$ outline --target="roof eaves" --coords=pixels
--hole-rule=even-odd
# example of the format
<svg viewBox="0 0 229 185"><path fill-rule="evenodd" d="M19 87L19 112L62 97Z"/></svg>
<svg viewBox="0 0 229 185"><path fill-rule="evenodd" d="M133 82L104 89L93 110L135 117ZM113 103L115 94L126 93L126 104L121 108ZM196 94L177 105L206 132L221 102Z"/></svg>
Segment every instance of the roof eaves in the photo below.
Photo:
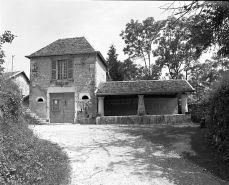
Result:
<svg viewBox="0 0 229 185"><path fill-rule="evenodd" d="M101 95L99 96L106 95L142 95L147 94L158 95L173 94L178 94L186 92L193 92L189 90L184 90L186 91L180 91L164 92L127 92L111 93L104 93L96 92L96 95Z"/></svg>
<svg viewBox="0 0 229 185"><path fill-rule="evenodd" d="M102 55L100 51L96 51L96 52L98 55L102 60L105 66L108 67L108 64Z"/></svg>
<svg viewBox="0 0 229 185"><path fill-rule="evenodd" d="M24 71L19 71L15 73L8 78L12 78L18 75Z"/></svg>
<svg viewBox="0 0 229 185"><path fill-rule="evenodd" d="M27 76L24 71L18 71L18 72L9 77L9 79L12 78L14 78L20 74L24 74L23 75L28 83L30 83L30 81L28 77Z"/></svg>
<svg viewBox="0 0 229 185"><path fill-rule="evenodd" d="M30 56L25 56L25 57L30 59L33 58L45 57L56 56L71 55L86 54L95 53L95 51L90 51L92 52L79 52L67 54L55 54L41 55L34 56L28 55Z"/></svg>

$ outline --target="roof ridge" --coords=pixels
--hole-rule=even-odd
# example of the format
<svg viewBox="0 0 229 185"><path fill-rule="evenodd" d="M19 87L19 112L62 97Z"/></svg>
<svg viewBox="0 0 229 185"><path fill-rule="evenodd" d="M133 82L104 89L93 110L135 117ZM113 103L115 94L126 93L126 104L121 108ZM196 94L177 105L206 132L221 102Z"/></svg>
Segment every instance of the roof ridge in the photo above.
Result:
<svg viewBox="0 0 229 185"><path fill-rule="evenodd" d="M86 38L83 36L79 37L75 37L67 38L61 38L57 40L60 40L73 39L80 38Z"/></svg>

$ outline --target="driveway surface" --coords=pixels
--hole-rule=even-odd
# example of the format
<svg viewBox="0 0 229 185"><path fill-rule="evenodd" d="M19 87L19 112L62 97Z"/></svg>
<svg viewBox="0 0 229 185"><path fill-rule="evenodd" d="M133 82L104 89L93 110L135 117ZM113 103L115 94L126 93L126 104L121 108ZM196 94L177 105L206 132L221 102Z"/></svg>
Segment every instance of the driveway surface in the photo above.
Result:
<svg viewBox="0 0 229 185"><path fill-rule="evenodd" d="M172 185L176 184L185 185L189 185L193 184L197 185L202 184L214 185L223 184L219 180L210 173L206 172L203 168L184 159L179 151L168 149L171 140L177 139L173 144L187 149L191 146L182 146L182 140L190 141L189 135L178 135L174 136L167 134L165 139L161 134L158 137L158 129L166 129L166 126L147 127L141 126L133 126L89 125L72 125L43 125L31 126L34 131L40 137L59 144L68 155L70 159L72 168L71 185ZM156 142L152 142L148 137L154 136ZM146 131L144 135L138 134L139 132ZM195 155L194 151L189 154ZM150 136L146 135L150 132ZM190 135L193 135L190 130Z"/></svg>

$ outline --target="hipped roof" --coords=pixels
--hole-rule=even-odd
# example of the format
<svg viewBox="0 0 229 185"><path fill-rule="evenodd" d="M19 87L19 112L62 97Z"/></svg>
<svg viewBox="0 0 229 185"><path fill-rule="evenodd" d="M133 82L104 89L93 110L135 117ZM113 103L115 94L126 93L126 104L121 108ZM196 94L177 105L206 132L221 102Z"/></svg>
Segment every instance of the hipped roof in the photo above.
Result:
<svg viewBox="0 0 229 185"><path fill-rule="evenodd" d="M85 37L77 37L73 38L59 39L41 49L35 52L30 55L26 56L27 58L32 59L30 58L41 57L51 56L66 55L81 54L90 53L94 53L98 54L101 59L102 59L103 63L107 66L107 64L101 53L99 51L95 51L94 49L86 39Z"/></svg>

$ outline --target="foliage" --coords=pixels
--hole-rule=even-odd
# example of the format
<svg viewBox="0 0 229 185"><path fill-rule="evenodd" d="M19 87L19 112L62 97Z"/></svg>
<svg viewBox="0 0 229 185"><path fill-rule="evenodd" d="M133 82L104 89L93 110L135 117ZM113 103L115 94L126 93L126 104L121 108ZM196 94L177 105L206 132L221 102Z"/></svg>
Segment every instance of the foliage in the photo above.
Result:
<svg viewBox="0 0 229 185"><path fill-rule="evenodd" d="M160 79L161 73L161 67L157 65L153 64L152 63L150 67L151 71L151 75L149 75L146 73L145 72L141 79L142 80L156 80Z"/></svg>
<svg viewBox="0 0 229 185"><path fill-rule="evenodd" d="M208 60L206 60L205 63L197 63L191 68L191 72L189 80L190 84L195 88L195 95L193 101L195 102L199 102L206 98L208 98L208 95L213 86L213 84L217 79L218 81L219 74L216 66L214 61Z"/></svg>
<svg viewBox="0 0 229 185"><path fill-rule="evenodd" d="M203 99L202 101L194 104L189 104L189 109L191 113L191 118L192 122L197 123L199 123L203 120L201 119L206 119L208 117L210 110L210 103L209 99Z"/></svg>
<svg viewBox="0 0 229 185"><path fill-rule="evenodd" d="M197 48L197 52L199 55L207 49L212 46L218 45L220 47L218 51L218 55L227 56L229 53L229 1L203 1L202 2L194 0L194 1L188 3L183 6L179 7L175 7L170 5L165 9L169 10L173 9L176 15L182 16L190 14L190 13L195 14L195 21L192 26L193 30L192 39L195 43Z"/></svg>
<svg viewBox="0 0 229 185"><path fill-rule="evenodd" d="M29 114L28 113L24 113L24 115L23 116L25 121L30 125L40 125L41 123Z"/></svg>
<svg viewBox="0 0 229 185"><path fill-rule="evenodd" d="M62 151L60 147L48 141L42 140L33 135L33 131L29 129L27 124L22 117L16 122L18 123L11 122L8 120L5 125L1 125L0 136L1 136L0 165L0 184L14 185L19 184L23 185L38 184L67 184L69 176L70 171L68 158L66 154Z"/></svg>
<svg viewBox="0 0 229 185"><path fill-rule="evenodd" d="M134 62L130 59L125 59L127 60L123 60L125 61L121 63L121 71L123 76L123 80L125 81L129 81L139 79L141 77L142 73L143 67L140 67L133 63Z"/></svg>
<svg viewBox="0 0 229 185"><path fill-rule="evenodd" d="M12 120L15 122L17 121L22 112L21 107L21 101L22 99L20 91L16 83L15 83L11 80L5 80L1 83L0 102L0 111L2 112L3 116L3 123L8 119Z"/></svg>
<svg viewBox="0 0 229 185"><path fill-rule="evenodd" d="M114 45L112 44L109 49L108 54L107 52L108 58L107 57L108 67L108 80L118 81L122 81L123 80L123 76L121 72L121 62L117 60L118 54L116 53L116 49Z"/></svg>
<svg viewBox="0 0 229 185"><path fill-rule="evenodd" d="M11 80L1 81L0 106L1 112L4 115L0 115L0 184L6 185L14 185L19 184L23 185L38 184L67 184L70 173L69 163L67 155L62 151L60 147L48 141L42 140L37 138L29 127L27 122L26 122L22 113L21 102L21 95L18 86Z"/></svg>
<svg viewBox="0 0 229 185"><path fill-rule="evenodd" d="M177 21L175 17L168 17L166 25L164 29L161 37L157 39L158 44L158 48L154 51L154 56L157 57L156 64L162 68L163 67L167 67L169 71L170 72L166 75L168 76L172 79L179 79L183 77L182 71L186 71L186 78L187 80L188 71L190 71L191 67L194 62L196 62L197 57L195 55L195 49L193 45L190 41L190 36L189 38L190 31L189 26L191 19L189 19L183 18Z"/></svg>
<svg viewBox="0 0 229 185"><path fill-rule="evenodd" d="M159 37L161 29L164 27L165 22L164 20L160 21L155 21L153 17L149 17L146 19L142 21L144 22L140 23L137 19L135 22L132 18L129 24L128 22L124 31L122 31L120 35L125 42L126 46L123 51L124 51L124 53L129 55L129 57L134 59L137 58L143 59L145 64L145 74L149 76L151 76L151 70L150 66L151 66L152 45L156 38Z"/></svg>
<svg viewBox="0 0 229 185"><path fill-rule="evenodd" d="M215 139L216 143L220 148L220 149L228 154L229 150L229 73L225 74L227 75L224 75L220 82L219 87L214 94L214 95L211 102L210 117L210 127L209 127ZM229 156L227 156L227 160L229 161Z"/></svg>
<svg viewBox="0 0 229 185"><path fill-rule="evenodd" d="M195 94L192 95L192 102L196 102L195 103L203 101L205 99L211 99L214 93L217 89L219 85L219 81L224 74L228 71L229 67L229 59L226 57L220 57L215 54L214 54L211 59L212 60L207 60L203 63L197 63L193 66L191 68L189 81L191 85L195 88Z"/></svg>
<svg viewBox="0 0 229 185"><path fill-rule="evenodd" d="M11 43L12 41L15 37L15 35L14 35L9 31L5 31L4 34L0 35L0 74L3 72L4 68L3 69L2 65L4 62L5 53L4 52L2 49L2 45L5 43Z"/></svg>
<svg viewBox="0 0 229 185"><path fill-rule="evenodd" d="M228 74L224 76L221 81L219 87L215 93L212 99L211 106L211 124L212 124L214 128L213 132L222 140L226 139L227 136L228 138L229 132L229 88L229 74L227 73Z"/></svg>

